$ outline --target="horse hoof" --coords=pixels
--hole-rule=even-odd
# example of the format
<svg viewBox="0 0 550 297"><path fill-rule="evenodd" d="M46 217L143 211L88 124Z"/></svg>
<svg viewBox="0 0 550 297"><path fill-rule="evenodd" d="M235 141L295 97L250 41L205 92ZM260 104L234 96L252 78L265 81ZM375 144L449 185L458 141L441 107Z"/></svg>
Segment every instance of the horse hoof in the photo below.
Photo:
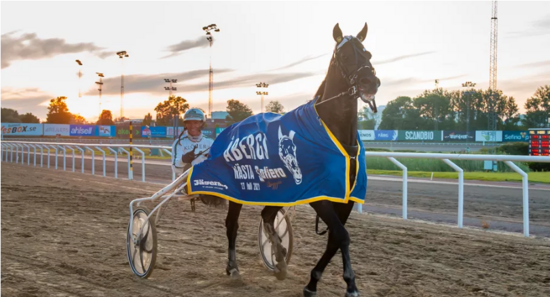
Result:
<svg viewBox="0 0 550 297"><path fill-rule="evenodd" d="M238 269L237 268L233 268L230 270L226 269L226 274L232 279L236 279L240 278L240 274Z"/></svg>
<svg viewBox="0 0 550 297"><path fill-rule="evenodd" d="M275 275L278 280L285 280L287 276L287 268L286 261L285 263L284 260L281 262L276 264L276 266Z"/></svg>
<svg viewBox="0 0 550 297"><path fill-rule="evenodd" d="M306 287L304 287L303 292L304 297L315 297L317 296L316 291L311 291Z"/></svg>
<svg viewBox="0 0 550 297"><path fill-rule="evenodd" d="M347 292L346 291L345 297L359 297L360 295L358 291L355 291L351 293Z"/></svg>

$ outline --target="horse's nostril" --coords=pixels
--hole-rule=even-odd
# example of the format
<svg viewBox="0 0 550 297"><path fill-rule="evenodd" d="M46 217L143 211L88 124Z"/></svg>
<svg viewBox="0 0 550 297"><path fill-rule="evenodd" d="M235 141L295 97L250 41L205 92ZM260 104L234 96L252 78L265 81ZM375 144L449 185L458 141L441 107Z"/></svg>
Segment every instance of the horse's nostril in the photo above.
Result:
<svg viewBox="0 0 550 297"><path fill-rule="evenodd" d="M361 78L360 81L361 84L364 85L368 85L370 83L370 79L366 78Z"/></svg>

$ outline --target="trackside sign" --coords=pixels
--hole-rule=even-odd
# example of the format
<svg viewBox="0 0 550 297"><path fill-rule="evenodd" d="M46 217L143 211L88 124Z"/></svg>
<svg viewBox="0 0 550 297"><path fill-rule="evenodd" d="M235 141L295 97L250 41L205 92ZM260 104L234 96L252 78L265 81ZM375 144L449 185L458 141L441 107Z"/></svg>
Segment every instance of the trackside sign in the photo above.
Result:
<svg viewBox="0 0 550 297"><path fill-rule="evenodd" d="M1 130L3 136L43 136L43 124L19 123L1 123Z"/></svg>
<svg viewBox="0 0 550 297"><path fill-rule="evenodd" d="M419 130L421 131L413 130L399 130L399 133L398 140L405 141L441 141L442 139L442 131L440 130L429 130L425 131Z"/></svg>

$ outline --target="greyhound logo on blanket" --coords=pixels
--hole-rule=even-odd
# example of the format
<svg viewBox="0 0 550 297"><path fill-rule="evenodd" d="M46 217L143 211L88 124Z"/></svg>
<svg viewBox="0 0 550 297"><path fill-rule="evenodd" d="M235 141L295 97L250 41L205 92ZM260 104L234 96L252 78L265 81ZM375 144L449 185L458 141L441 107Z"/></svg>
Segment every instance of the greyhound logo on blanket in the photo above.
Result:
<svg viewBox="0 0 550 297"><path fill-rule="evenodd" d="M288 136L282 134L280 125L278 130L279 148L279 155L282 161L285 165L287 169L291 172L297 186L302 182L302 174L297 160L296 153L297 148L293 141L295 133L293 130L290 131Z"/></svg>

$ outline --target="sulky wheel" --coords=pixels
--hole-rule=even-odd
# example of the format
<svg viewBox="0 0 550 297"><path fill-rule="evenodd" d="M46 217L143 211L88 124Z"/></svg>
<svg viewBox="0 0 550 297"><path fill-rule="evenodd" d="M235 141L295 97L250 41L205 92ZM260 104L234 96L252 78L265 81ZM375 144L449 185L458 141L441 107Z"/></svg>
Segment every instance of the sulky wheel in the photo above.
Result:
<svg viewBox="0 0 550 297"><path fill-rule="evenodd" d="M150 212L146 207L139 207L134 212L133 222L129 222L132 224L132 234L130 234L130 226L128 226L127 235L127 255L129 263L134 274L141 278L148 278L153 271L156 259L157 245L157 238L156 229L153 223L154 219L146 219ZM141 233L134 243L133 238L139 233Z"/></svg>
<svg viewBox="0 0 550 297"><path fill-rule="evenodd" d="M287 265L289 262L292 254L293 248L293 232L290 219L288 216L284 216L285 212L282 208L277 214L274 222L276 231L281 239L283 247L286 249L286 254L285 258ZM267 269L271 271L275 271L275 264L276 266L275 256L272 250L271 244L268 238L264 232L263 219L260 220L259 228L258 241L260 253L260 257L264 265Z"/></svg>

